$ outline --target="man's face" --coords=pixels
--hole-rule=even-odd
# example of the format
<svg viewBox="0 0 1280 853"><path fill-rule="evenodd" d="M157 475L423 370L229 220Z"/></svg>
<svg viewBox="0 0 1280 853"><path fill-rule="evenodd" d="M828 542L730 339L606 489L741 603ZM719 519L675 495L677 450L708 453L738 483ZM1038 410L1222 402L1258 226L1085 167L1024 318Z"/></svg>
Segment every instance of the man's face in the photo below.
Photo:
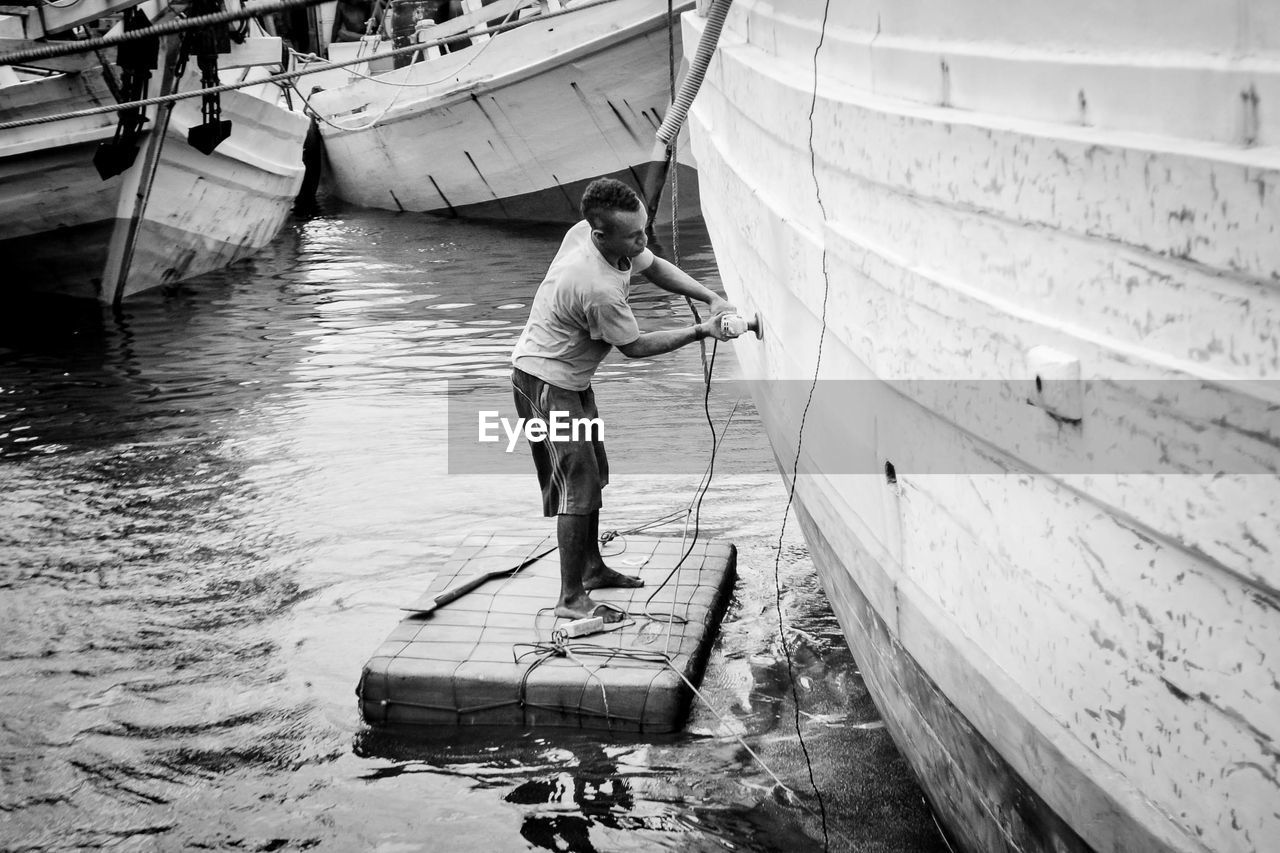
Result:
<svg viewBox="0 0 1280 853"><path fill-rule="evenodd" d="M645 231L647 216L643 203L637 211L607 211L602 214L604 228L597 231L600 248L608 255L616 254L629 258L635 258L648 246Z"/></svg>

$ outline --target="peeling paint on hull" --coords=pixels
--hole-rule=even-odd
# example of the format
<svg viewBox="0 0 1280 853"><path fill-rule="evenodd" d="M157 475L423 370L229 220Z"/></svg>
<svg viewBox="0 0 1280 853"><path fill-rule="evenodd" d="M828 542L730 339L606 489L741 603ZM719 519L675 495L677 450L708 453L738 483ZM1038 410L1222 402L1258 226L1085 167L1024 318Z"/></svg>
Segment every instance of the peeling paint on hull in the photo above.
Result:
<svg viewBox="0 0 1280 853"><path fill-rule="evenodd" d="M1280 400L1271 383L1280 373L1280 125L1264 106L1280 99L1280 79L1264 36L1278 22L1273 4L1244 1L1232 16L1203 3L1108 6L1105 24L1056 4L908 3L737 0L690 120L704 212L730 299L766 319L767 337L734 345L785 479L791 479L802 412L806 412L795 501L820 577L890 729L954 836L969 850L1255 851L1280 834L1280 562ZM1036 400L1043 368L1069 363L1081 377L1070 418ZM702 22L686 14L684 44L696 44ZM821 380L808 409L804 398L821 352ZM961 394L962 382L987 382L991 393Z"/></svg>

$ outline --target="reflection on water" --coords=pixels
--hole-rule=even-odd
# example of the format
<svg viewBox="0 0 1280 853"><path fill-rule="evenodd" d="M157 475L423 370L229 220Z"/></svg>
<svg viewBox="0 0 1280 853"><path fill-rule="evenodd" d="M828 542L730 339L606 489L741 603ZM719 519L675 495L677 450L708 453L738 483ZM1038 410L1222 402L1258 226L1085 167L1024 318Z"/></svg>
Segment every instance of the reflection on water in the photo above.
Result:
<svg viewBox="0 0 1280 853"><path fill-rule="evenodd" d="M740 409L702 510L701 532L738 543L740 577L705 679L706 694L724 718L696 706L685 734L643 742L563 733L459 733L427 739L371 730L359 723L353 690L363 663L425 586L424 574L470 530L546 531L533 478L447 475L445 382L504 387L508 355L561 229L464 224L425 217L339 208L288 227L265 253L227 270L134 300L118 315L75 304L18 304L0 319L0 677L0 847L51 851L123 844L130 849L787 850L820 846L821 825L793 720L793 688L836 850L940 850L934 825L864 690L793 525L776 551L784 495L749 404ZM690 348L662 359L607 362L599 387L600 409L657 448L675 432L707 442L699 396L671 390L700 376L698 351ZM619 451L601 525L625 529L689 503L698 476L633 476ZM688 322L684 302L642 287L636 309L646 329ZM715 277L705 233L681 234L687 268ZM794 661L788 670L777 635L774 564L778 573ZM800 797L791 801L734 737L743 736ZM721 424L736 400L712 394L712 415ZM716 375L732 376L733 358L721 351Z"/></svg>

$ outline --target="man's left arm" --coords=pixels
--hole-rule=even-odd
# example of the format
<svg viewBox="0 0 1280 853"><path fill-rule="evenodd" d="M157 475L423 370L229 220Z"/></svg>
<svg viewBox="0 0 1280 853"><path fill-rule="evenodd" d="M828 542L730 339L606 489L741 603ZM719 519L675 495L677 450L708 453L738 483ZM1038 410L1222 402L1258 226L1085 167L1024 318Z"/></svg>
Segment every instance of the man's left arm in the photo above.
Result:
<svg viewBox="0 0 1280 853"><path fill-rule="evenodd" d="M736 309L729 302L701 284L675 265L661 258L655 256L652 263L640 273L662 289L672 293L701 301L708 304L712 315L724 312L735 313Z"/></svg>

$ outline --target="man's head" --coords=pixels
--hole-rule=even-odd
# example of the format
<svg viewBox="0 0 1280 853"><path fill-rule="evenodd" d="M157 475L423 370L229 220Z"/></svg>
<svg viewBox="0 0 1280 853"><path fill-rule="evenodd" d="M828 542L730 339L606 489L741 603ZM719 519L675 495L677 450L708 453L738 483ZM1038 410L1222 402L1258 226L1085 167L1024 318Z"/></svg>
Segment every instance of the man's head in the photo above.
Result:
<svg viewBox="0 0 1280 853"><path fill-rule="evenodd" d="M583 195L580 206L582 216L590 224L596 244L607 257L621 257L632 258L640 254L647 246L645 230L647 216L643 203L634 191L624 183L610 178L600 178L588 185Z"/></svg>

